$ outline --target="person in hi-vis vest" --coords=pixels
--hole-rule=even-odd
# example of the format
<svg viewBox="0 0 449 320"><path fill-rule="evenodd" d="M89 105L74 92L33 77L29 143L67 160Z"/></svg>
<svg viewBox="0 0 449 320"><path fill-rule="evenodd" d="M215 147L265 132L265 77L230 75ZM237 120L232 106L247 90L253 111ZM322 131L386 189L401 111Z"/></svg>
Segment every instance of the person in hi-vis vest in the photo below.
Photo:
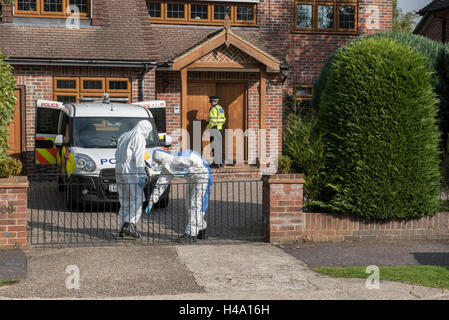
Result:
<svg viewBox="0 0 449 320"><path fill-rule="evenodd" d="M224 123L225 125L226 119L225 112L222 106L218 104L219 102L219 96L210 96L210 103L211 107L209 111L209 119L208 124L206 128L207 129L211 130L210 142L212 143L214 140L214 136L219 136L219 142L215 147L213 151L213 161L210 167L223 167L222 144L222 130Z"/></svg>

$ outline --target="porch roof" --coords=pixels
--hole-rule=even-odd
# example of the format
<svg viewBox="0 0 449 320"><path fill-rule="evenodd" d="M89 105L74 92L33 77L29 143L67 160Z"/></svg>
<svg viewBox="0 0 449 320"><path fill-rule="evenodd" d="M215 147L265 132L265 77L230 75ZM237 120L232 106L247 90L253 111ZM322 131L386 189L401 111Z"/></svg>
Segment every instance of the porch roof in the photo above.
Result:
<svg viewBox="0 0 449 320"><path fill-rule="evenodd" d="M159 26L153 25L152 29L158 50L159 61L162 63L174 63L200 49L208 43L220 37L224 36L227 32L234 37L234 39L247 45L245 50L241 50L260 61L260 60L252 54L259 54L273 63L280 65L285 63L285 55L282 53L281 48L268 32L260 30L253 30L233 28L228 31L223 27L196 27L174 26Z"/></svg>

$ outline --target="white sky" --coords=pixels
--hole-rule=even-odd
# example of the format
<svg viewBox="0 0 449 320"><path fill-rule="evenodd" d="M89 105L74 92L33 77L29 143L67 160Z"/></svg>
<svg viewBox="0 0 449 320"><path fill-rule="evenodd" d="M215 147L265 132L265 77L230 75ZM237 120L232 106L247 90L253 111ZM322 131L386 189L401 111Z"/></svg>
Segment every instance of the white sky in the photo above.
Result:
<svg viewBox="0 0 449 320"><path fill-rule="evenodd" d="M401 9L402 9L404 13L415 10L419 11L419 10L423 8L433 0L398 0L398 4Z"/></svg>

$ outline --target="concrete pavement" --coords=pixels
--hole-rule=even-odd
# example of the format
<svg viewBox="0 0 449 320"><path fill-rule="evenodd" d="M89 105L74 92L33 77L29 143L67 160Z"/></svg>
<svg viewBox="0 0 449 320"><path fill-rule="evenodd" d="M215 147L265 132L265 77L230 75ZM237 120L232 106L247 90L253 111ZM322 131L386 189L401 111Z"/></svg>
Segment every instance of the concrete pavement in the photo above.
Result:
<svg viewBox="0 0 449 320"><path fill-rule="evenodd" d="M21 283L7 287L0 288L0 299L22 298L33 299L164 299L203 299L245 300L352 299L449 299L449 290L422 287L385 281L380 281L380 289L366 289L365 279L334 279L315 273L301 260L287 253L283 249L263 243L226 245L150 246L142 246L91 248L37 249L26 251L28 259L28 278ZM69 265L79 266L80 276L80 289L67 290L66 283L70 274L64 273Z"/></svg>

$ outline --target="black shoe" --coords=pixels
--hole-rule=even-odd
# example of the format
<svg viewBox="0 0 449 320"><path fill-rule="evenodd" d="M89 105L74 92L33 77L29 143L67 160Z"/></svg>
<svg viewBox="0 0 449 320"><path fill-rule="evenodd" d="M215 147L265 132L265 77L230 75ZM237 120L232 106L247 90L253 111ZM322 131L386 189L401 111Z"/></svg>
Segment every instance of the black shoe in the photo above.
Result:
<svg viewBox="0 0 449 320"><path fill-rule="evenodd" d="M178 238L177 241L178 243L182 243L184 244L189 243L193 243L197 242L197 237L186 234L184 234L184 235Z"/></svg>
<svg viewBox="0 0 449 320"><path fill-rule="evenodd" d="M199 231L198 236L197 234L197 239L203 240L207 239L207 228L204 229Z"/></svg>
<svg viewBox="0 0 449 320"><path fill-rule="evenodd" d="M128 236L139 239L141 236L136 227L135 224L131 223L124 223L124 224L119 234L120 237Z"/></svg>

